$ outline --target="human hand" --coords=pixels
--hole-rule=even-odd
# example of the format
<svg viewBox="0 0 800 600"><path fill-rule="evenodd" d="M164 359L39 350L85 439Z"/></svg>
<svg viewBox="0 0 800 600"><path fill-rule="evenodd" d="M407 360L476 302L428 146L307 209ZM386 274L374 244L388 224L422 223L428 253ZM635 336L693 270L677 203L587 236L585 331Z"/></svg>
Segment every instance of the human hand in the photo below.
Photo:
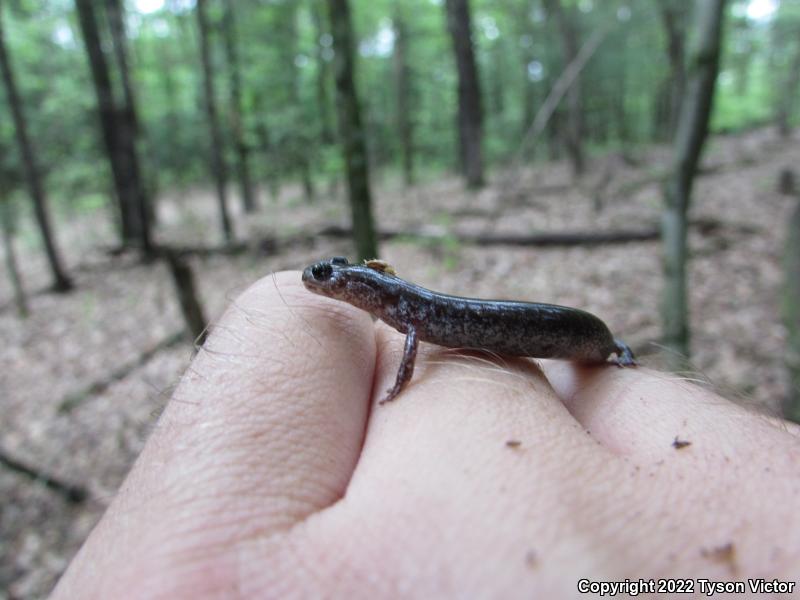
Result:
<svg viewBox="0 0 800 600"><path fill-rule="evenodd" d="M352 306L306 292L294 271L266 278L249 289L231 306L189 368L137 462L106 513L56 588L53 598L370 597L575 597L579 579L608 580L660 577L742 579L748 576L790 578L798 572L800 541L796 503L800 473L798 427L749 412L708 391L671 376L643 369L583 368L562 362L500 358L421 345L413 380L392 404L376 405L394 379L402 351L403 337Z"/></svg>

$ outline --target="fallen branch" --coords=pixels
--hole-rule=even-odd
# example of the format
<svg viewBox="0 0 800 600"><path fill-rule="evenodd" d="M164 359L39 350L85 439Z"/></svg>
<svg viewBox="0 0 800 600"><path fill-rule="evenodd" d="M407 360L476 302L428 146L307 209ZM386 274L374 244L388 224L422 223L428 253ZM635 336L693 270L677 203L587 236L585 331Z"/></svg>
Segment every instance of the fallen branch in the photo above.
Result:
<svg viewBox="0 0 800 600"><path fill-rule="evenodd" d="M0 464L12 471L24 476L36 483L40 483L49 489L63 496L65 500L73 504L79 504L85 501L89 496L88 490L82 486L62 481L54 476L46 473L39 469L25 464L12 457L4 451L0 449Z"/></svg>
<svg viewBox="0 0 800 600"><path fill-rule="evenodd" d="M564 246L597 245L652 241L660 239L661 234L659 224L650 224L638 229L621 229L601 231L574 231L517 233L461 233L433 227L411 230L383 229L375 234L381 240L389 240L397 237L436 242L455 241L460 243L480 246L501 245L528 246ZM723 230L745 235L757 233L759 229L749 224L727 223L711 218L698 218L690 220L690 226L696 229L703 236L715 235ZM317 237L349 238L353 235L350 227L338 225L329 225L310 235L306 234L283 242L287 244L311 241Z"/></svg>
<svg viewBox="0 0 800 600"><path fill-rule="evenodd" d="M113 384L123 379L131 373L145 364L161 351L176 345L181 342L186 340L187 336L184 330L180 330L166 337L153 346L142 353L135 359L115 369L107 376L94 382L82 389L66 395L58 406L58 412L64 414L72 411L89 398L104 391Z"/></svg>
<svg viewBox="0 0 800 600"><path fill-rule="evenodd" d="M198 347L203 345L207 334L206 326L207 322L204 316L204 312L200 302L193 271L190 265L180 253L165 250L163 254L173 281L181 310L187 329L192 335Z"/></svg>
<svg viewBox="0 0 800 600"><path fill-rule="evenodd" d="M603 245L656 240L660 238L660 231L656 228L646 228L638 230L613 230L602 232L568 232L524 234L482 234L458 236L460 242L481 246L498 245L533 246L547 247L552 246Z"/></svg>
<svg viewBox="0 0 800 600"><path fill-rule="evenodd" d="M609 244L656 240L661 236L658 227L647 227L642 229L616 230L597 232L574 231L570 232L542 232L523 234L460 233L429 230L405 231L385 229L377 233L379 240L387 240L398 237L403 237L433 241L442 241L453 239L461 243L481 246L498 245L537 246L564 246ZM337 238L348 238L352 236L352 228L333 225L319 230L316 235Z"/></svg>
<svg viewBox="0 0 800 600"><path fill-rule="evenodd" d="M176 254L181 256L190 255L206 256L211 255L237 255L248 251L248 243L240 242L230 244L224 244L216 246L197 246L187 245L183 246L165 245L154 246L152 250L152 257L162 257L172 254ZM115 245L113 246L101 247L109 256L116 257L135 252L140 252L140 249L134 246L125 246Z"/></svg>

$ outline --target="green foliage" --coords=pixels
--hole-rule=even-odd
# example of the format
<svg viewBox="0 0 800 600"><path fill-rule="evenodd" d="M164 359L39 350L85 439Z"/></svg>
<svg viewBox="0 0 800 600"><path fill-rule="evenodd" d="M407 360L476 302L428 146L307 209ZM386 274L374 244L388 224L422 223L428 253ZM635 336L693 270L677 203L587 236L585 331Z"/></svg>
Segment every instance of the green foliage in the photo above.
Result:
<svg viewBox="0 0 800 600"><path fill-rule="evenodd" d="M325 3L320 0L235 0L237 45L243 85L242 131L252 152L254 177L262 182L296 179L299 162L308 160L318 181L340 177L343 163L328 131L336 122L330 63L332 53ZM17 72L32 135L54 202L94 208L111 187L99 133L95 99L71 0L20 0L3 4L9 50ZM357 38L357 83L368 131L371 159L376 168L396 172L401 161L396 119L392 18L401 13L408 29L408 63L411 75L410 116L420 177L430 177L456 166L456 74L441 0L351 0ZM137 2L128 2L126 26L131 40L132 78L144 133L145 169L157 173L160 187L206 182L208 142L200 96L201 85L196 26L191 1L167 0L162 8L145 14L136 11ZM581 43L596 29L610 26L610 33L582 75L587 144L596 151L653 140L656 109L669 68L656 0L561 0L575 14ZM562 69L558 35L538 0L472 0L473 30L483 91L485 152L489 162L500 163L516 153L523 135ZM730 7L713 129L738 129L771 119L780 85L800 44L800 2L785 0L772 19L753 20L747 13L749 2L740 0ZM226 112L230 95L221 31L223 13L220 0L209 0L215 68L225 129L234 126ZM9 119L0 119L0 164L7 185L19 185L19 164Z"/></svg>

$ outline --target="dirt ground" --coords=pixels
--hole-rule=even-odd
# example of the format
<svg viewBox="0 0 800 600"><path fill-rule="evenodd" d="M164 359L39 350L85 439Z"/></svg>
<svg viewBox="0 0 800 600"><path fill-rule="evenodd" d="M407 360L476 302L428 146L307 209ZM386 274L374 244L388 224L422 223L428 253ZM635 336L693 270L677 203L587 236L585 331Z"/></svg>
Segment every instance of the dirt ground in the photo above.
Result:
<svg viewBox="0 0 800 600"><path fill-rule="evenodd" d="M0 598L44 598L112 499L193 354L190 342L163 343L181 330L181 317L165 265L141 265L133 256L108 254L115 237L106 213L60 217L57 231L78 290L65 296L44 293L48 278L32 233L24 230L18 246L32 314L24 320L16 315L6 272L0 273L0 397L1 409L0 450L31 466L90 490L90 500L78 505L68 504L62 495L0 464ZM730 398L774 413L787 392L783 358L785 332L780 321L781 254L789 216L799 200L777 193L778 171L800 164L800 140L779 143L770 129L712 139L706 153L706 170L695 187L692 218L708 225L692 229L690 282L694 377L704 380ZM381 253L404 277L440 291L472 296L534 300L577 306L601 316L616 334L644 354L644 364L658 365L659 297L662 280L659 243L654 241L591 247L512 247L423 242L406 237L383 243ZM381 227L413 231L516 233L637 229L657 224L662 201L656 176L667 164L663 149L637 152L640 165L630 166L618 156L598 157L580 187L570 186L566 165L550 164L525 171L519 179L497 172L486 191L466 194L457 178L443 178L406 190L392 181L377 182L375 214ZM214 254L190 258L211 321L248 285L276 270L299 269L320 257L354 254L348 241L323 237L297 242L298 234L349 221L341 190L306 205L297 189L287 187L276 200L261 195L262 210L252 218L236 212L237 237L252 241L250 250L236 255ZM207 190L196 190L159 199L160 241L213 247L220 243L214 201ZM114 371L128 371L116 381L106 381ZM86 393L98 381L102 389Z"/></svg>

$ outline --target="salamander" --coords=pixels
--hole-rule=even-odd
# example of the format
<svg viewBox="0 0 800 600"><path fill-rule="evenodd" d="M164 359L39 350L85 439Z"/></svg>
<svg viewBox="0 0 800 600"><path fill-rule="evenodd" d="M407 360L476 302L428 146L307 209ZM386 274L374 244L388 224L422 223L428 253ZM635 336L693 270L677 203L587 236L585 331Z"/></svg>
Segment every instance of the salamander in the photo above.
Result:
<svg viewBox="0 0 800 600"><path fill-rule="evenodd" d="M605 323L593 314L578 309L550 304L516 301L476 299L437 293L400 278L386 262L375 260L356 265L341 256L309 265L303 272L302 280L307 290L348 303L366 311L406 335L404 354L394 383L380 403L384 404L394 399L412 378L418 345L422 341L452 348L481 349L512 356L562 359L587 364L606 364L611 355L616 355L611 364L634 367L637 363L630 348L612 335Z"/></svg>

